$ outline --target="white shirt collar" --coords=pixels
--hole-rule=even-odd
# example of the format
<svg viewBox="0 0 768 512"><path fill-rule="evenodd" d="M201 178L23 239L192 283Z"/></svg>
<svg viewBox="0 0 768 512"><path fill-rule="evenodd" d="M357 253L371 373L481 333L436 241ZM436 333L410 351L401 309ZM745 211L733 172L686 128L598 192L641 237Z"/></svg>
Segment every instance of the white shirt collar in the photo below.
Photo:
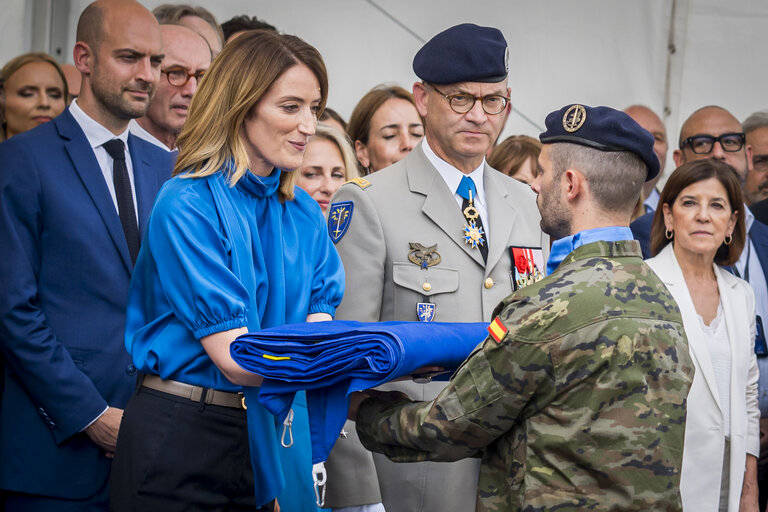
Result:
<svg viewBox="0 0 768 512"><path fill-rule="evenodd" d="M755 218L753 214L749 208L745 203L744 205L745 219L745 223L746 231L748 234L755 219Z"/></svg>
<svg viewBox="0 0 768 512"><path fill-rule="evenodd" d="M421 145L423 151L425 155L430 162L436 169L443 179L452 193L456 194L460 183L465 174L435 154L425 137ZM477 193L476 201L478 206L486 207L486 202L484 188L484 177L485 157L479 166L468 175L473 181L475 185Z"/></svg>
<svg viewBox="0 0 768 512"><path fill-rule="evenodd" d="M128 130L129 128L130 133L167 151L176 151L176 148L170 148L167 146L139 124L136 119L130 119Z"/></svg>
<svg viewBox="0 0 768 512"><path fill-rule="evenodd" d="M127 126L124 131L117 135L114 134L105 127L89 116L81 109L77 103L77 99L74 99L69 108L72 115L83 131L90 145L94 149L101 146L108 141L117 138L122 140L127 150L128 146L128 140L129 130Z"/></svg>
<svg viewBox="0 0 768 512"><path fill-rule="evenodd" d="M648 197L644 200L644 205L648 207L653 211L654 211L658 208L658 204L660 197L658 190L654 187Z"/></svg>

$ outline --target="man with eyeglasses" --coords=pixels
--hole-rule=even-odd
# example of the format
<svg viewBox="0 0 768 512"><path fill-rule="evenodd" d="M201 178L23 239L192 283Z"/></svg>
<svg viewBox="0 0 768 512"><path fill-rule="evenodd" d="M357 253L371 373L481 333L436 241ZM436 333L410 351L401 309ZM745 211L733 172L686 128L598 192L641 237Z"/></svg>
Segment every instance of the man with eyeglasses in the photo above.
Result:
<svg viewBox="0 0 768 512"><path fill-rule="evenodd" d="M161 77L154 96L145 116L131 121L130 128L132 133L166 150L176 150L176 138L181 133L193 95L201 79L211 62L211 51L206 41L202 36L190 29L180 25L160 25L165 56L161 65Z"/></svg>
<svg viewBox="0 0 768 512"><path fill-rule="evenodd" d="M539 225L540 217L531 188L487 166L484 156L501 131L510 94L507 82L507 43L498 29L463 23L441 32L425 44L413 59L414 72L421 80L412 86L417 109L425 121L425 139L404 160L364 178L341 186L329 209L328 228L344 263L347 283L344 298L336 318L365 321L391 321L490 322L493 309L508 294L543 277L549 244ZM456 511L474 510L480 462L472 459L447 464L430 462L395 464L379 453L372 456L359 445L353 424L347 424L329 459L326 504L334 509L381 510L380 500L387 512ZM443 389L444 383L399 382L385 388L401 390L418 400L431 400Z"/></svg>

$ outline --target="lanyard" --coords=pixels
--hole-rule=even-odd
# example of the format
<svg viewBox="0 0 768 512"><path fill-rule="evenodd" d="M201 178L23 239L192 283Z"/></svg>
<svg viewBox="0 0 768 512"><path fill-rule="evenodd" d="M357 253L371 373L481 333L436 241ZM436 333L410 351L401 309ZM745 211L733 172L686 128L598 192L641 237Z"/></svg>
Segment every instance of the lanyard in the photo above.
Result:
<svg viewBox="0 0 768 512"><path fill-rule="evenodd" d="M749 267L751 251L751 241L747 237L747 252L745 266L743 279L749 283ZM734 273L736 276L742 278L742 277L735 265L733 267Z"/></svg>

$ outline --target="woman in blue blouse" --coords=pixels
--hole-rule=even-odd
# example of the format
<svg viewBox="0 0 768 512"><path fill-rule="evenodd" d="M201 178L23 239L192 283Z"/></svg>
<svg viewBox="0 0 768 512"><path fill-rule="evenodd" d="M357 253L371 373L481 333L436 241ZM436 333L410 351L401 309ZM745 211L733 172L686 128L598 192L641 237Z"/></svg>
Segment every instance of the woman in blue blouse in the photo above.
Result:
<svg viewBox="0 0 768 512"><path fill-rule="evenodd" d="M120 431L111 480L112 510L274 510L275 498L289 510L314 510L306 414L297 403L293 429L296 447L280 449L280 425L254 400L243 400L242 391L261 384L261 377L243 370L230 359L229 345L239 334L281 324L332 319L344 288L343 268L327 233L320 208L310 196L294 187L295 173L327 97L327 73L318 50L293 36L256 31L245 34L226 46L199 84L183 131L178 140L180 149L173 177L159 193L134 272L127 316L126 345L137 369L146 375L126 408Z"/></svg>

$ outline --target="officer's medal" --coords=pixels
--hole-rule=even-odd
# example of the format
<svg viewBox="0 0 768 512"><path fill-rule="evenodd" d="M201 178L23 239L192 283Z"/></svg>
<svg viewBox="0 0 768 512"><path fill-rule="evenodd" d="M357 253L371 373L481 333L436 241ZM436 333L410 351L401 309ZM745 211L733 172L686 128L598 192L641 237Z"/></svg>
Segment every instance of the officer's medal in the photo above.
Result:
<svg viewBox="0 0 768 512"><path fill-rule="evenodd" d="M483 227L478 227L476 221L479 216L478 209L474 206L473 201L472 191L469 190L468 206L462 211L467 221L463 229L465 243L469 244L474 250L485 243Z"/></svg>
<svg viewBox="0 0 768 512"><path fill-rule="evenodd" d="M408 254L408 259L413 263L417 265L423 270L427 271L432 266L439 264L441 261L441 257L437 250L437 244L429 246L414 242L409 242L410 250ZM433 322L436 312L436 305L430 301L429 297L432 286L429 282L426 272L422 286L425 293L425 302L418 302L416 312L418 320L422 322Z"/></svg>

